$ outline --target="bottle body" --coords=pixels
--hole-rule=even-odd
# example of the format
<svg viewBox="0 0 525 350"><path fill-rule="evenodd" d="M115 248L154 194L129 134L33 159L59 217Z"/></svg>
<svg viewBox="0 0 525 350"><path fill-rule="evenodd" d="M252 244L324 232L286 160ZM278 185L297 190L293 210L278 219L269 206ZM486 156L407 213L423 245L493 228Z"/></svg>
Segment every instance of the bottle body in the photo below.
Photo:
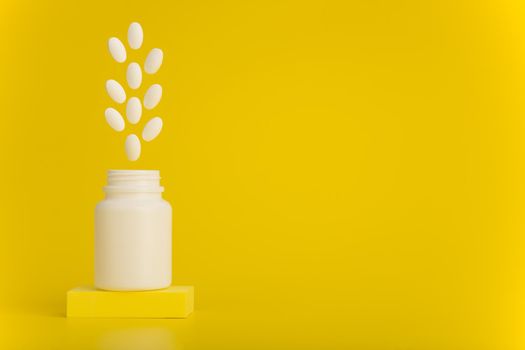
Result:
<svg viewBox="0 0 525 350"><path fill-rule="evenodd" d="M158 184L160 178L157 171L121 171L108 172L108 185L105 189L106 197L103 201L99 202L95 210L95 288L118 291L132 291L151 290L165 288L171 285L172 271L172 210L170 204L162 198L161 193L163 189Z"/></svg>

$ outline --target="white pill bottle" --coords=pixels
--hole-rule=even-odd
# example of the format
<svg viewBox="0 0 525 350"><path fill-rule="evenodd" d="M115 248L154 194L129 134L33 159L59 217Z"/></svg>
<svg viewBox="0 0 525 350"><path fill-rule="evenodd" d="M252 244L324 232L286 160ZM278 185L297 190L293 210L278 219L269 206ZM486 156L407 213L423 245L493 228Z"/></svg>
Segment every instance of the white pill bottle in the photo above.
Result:
<svg viewBox="0 0 525 350"><path fill-rule="evenodd" d="M170 204L162 198L163 187L160 186L160 175L158 170L109 170L108 175L108 182L104 189L106 195L104 200L98 203L95 210L95 287L100 289L116 291L139 291L161 289L171 285L172 273L172 209Z"/></svg>

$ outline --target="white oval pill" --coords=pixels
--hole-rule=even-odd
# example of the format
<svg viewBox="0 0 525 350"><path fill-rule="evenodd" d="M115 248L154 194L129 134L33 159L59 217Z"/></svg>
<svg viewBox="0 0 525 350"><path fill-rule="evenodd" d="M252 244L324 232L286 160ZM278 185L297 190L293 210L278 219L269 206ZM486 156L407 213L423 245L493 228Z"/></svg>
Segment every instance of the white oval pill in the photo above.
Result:
<svg viewBox="0 0 525 350"><path fill-rule="evenodd" d="M142 28L140 24L136 22L134 22L130 24L128 31L128 42L131 48L134 49L138 49L142 46L143 40L143 32Z"/></svg>
<svg viewBox="0 0 525 350"><path fill-rule="evenodd" d="M108 43L108 47L111 55L117 62L121 63L125 61L127 57L126 50L123 44L118 38L114 37L113 37L109 39Z"/></svg>
<svg viewBox="0 0 525 350"><path fill-rule="evenodd" d="M134 62L133 62L128 65L126 76L129 87L133 89L136 89L140 87L142 80L142 72L139 64Z"/></svg>
<svg viewBox="0 0 525 350"><path fill-rule="evenodd" d="M116 102L120 104L124 103L126 99L126 94L124 88L116 81L112 79L106 81L106 89L109 96Z"/></svg>
<svg viewBox="0 0 525 350"><path fill-rule="evenodd" d="M162 49L154 48L149 53L145 61L144 69L146 73L150 74L154 74L158 71L162 64L163 60L163 53Z"/></svg>
<svg viewBox="0 0 525 350"><path fill-rule="evenodd" d="M120 131L124 130L125 126L125 122L122 116L116 109L112 108L107 108L105 111L105 116L106 120L110 127L116 131L120 132Z"/></svg>
<svg viewBox="0 0 525 350"><path fill-rule="evenodd" d="M139 139L135 134L131 134L127 136L125 143L125 149L127 157L130 161L135 161L140 157L141 149L141 144Z"/></svg>
<svg viewBox="0 0 525 350"><path fill-rule="evenodd" d="M163 122L161 118L159 117L154 117L146 124L143 130L142 135L143 140L148 142L153 140L154 139L159 135L161 131L163 126Z"/></svg>
<svg viewBox="0 0 525 350"><path fill-rule="evenodd" d="M149 110L150 110L156 107L160 101L162 96L162 87L158 84L153 84L153 85L149 87L144 96L144 107Z"/></svg>
<svg viewBox="0 0 525 350"><path fill-rule="evenodd" d="M133 97L128 100L126 108L126 113L127 119L130 123L135 124L139 122L141 118L142 110L142 106L139 98L135 97Z"/></svg>

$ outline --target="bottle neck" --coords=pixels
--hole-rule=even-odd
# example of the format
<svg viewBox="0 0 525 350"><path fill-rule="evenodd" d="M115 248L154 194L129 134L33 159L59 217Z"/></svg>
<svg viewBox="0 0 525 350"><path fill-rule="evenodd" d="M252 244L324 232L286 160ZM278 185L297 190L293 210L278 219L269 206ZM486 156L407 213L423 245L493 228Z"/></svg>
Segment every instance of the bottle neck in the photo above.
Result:
<svg viewBox="0 0 525 350"><path fill-rule="evenodd" d="M160 193L146 193L138 192L122 193L110 192L106 192L105 197L107 199L158 199L162 198L162 194Z"/></svg>
<svg viewBox="0 0 525 350"><path fill-rule="evenodd" d="M158 170L108 170L108 182L104 189L107 198L161 198L164 188L160 184L160 175Z"/></svg>

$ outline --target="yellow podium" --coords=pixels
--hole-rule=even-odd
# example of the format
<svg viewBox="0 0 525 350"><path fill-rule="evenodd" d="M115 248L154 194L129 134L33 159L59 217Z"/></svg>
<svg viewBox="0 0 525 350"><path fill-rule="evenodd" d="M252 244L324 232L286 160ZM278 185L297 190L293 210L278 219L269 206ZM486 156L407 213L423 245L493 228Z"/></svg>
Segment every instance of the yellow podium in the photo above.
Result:
<svg viewBox="0 0 525 350"><path fill-rule="evenodd" d="M194 291L193 286L172 286L165 289L149 291L131 292L118 292L99 290L92 287L78 287L68 291L67 296L67 317L100 318L186 318L193 312L194 296Z"/></svg>

